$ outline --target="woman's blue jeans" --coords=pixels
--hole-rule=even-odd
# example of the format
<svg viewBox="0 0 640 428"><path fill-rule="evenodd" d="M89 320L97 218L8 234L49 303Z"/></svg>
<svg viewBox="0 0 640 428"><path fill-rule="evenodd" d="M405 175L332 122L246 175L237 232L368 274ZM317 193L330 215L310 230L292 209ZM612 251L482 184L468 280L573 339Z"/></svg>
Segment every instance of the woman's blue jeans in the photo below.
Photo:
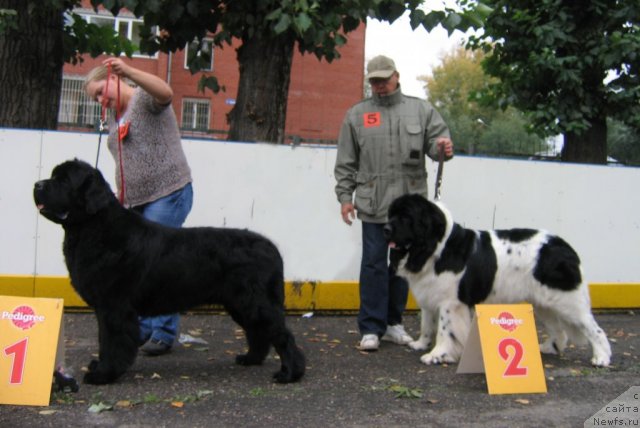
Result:
<svg viewBox="0 0 640 428"><path fill-rule="evenodd" d="M186 186L168 195L150 203L132 208L141 214L146 219L171 227L180 228L183 224L192 207L193 197L193 190L190 182ZM179 326L179 314L164 315L151 317L139 317L141 344L150 339L158 340L170 346L172 345L176 337Z"/></svg>

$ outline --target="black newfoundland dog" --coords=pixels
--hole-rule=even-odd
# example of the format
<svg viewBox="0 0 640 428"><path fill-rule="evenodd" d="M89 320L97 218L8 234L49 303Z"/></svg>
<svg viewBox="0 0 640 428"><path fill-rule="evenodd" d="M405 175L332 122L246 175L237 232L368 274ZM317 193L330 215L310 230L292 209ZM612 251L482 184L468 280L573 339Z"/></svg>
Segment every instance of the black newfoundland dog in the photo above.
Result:
<svg viewBox="0 0 640 428"><path fill-rule="evenodd" d="M419 195L405 195L395 200L389 208L389 219L384 231L391 248L391 260L399 275L406 278L422 314L420 338L408 345L415 350L431 350L420 358L423 363L430 364L457 362L460 357L470 329L471 311L476 304L483 303L501 304L528 302L532 304L536 317L547 329L550 337L540 346L543 353L558 353L564 350L569 340L578 343L590 342L593 353L591 363L596 366L610 365L611 350L606 335L596 322L591 312L589 291L582 277L578 254L563 240L542 230L521 229L478 231L465 228L453 221L450 212L441 204L431 202Z"/></svg>
<svg viewBox="0 0 640 428"><path fill-rule="evenodd" d="M65 232L63 250L72 285L82 298L95 310L99 329L99 359L91 361L83 382L91 384L108 384L119 378L135 361L139 343L138 317L178 312L204 304L222 304L234 320L244 329L248 345L248 353L235 357L239 365L257 365L265 361L272 344L281 359L281 369L273 375L276 382L285 383L298 381L305 372L305 358L285 324L283 263L280 253L273 243L261 235L245 230L217 228L170 228L148 221L136 213L121 206L100 172L85 162L74 160L62 163L54 168L50 179L39 181L34 186L34 200L41 214L53 222L61 224Z"/></svg>

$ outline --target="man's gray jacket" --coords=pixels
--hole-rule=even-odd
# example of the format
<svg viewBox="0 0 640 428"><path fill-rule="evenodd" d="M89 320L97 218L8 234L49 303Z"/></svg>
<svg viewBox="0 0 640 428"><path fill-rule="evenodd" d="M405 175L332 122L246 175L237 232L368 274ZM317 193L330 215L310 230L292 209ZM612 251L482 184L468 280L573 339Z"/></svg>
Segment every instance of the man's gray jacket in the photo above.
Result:
<svg viewBox="0 0 640 428"><path fill-rule="evenodd" d="M450 137L448 128L439 113L426 100L404 95L399 89L388 96L373 96L362 101L350 108L343 121L339 135L337 157L334 172L337 183L335 189L339 203L353 202L357 211L358 218L365 222L380 223L386 222L389 205L396 198L407 193L418 193L427 197L425 154L436 161L438 157L436 137ZM352 199L355 190L355 200Z"/></svg>

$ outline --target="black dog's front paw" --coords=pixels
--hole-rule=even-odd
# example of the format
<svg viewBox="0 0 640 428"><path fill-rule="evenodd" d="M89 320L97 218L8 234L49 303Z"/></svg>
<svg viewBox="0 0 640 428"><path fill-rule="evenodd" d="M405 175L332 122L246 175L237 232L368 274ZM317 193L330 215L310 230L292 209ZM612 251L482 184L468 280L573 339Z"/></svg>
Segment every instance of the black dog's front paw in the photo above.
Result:
<svg viewBox="0 0 640 428"><path fill-rule="evenodd" d="M258 358L249 354L245 354L241 355L237 355L235 359L236 363L236 364L245 366L256 365L261 365L263 361L263 359Z"/></svg>
<svg viewBox="0 0 640 428"><path fill-rule="evenodd" d="M92 359L88 365L88 371L91 372L96 370L99 363L99 361L94 359L93 360Z"/></svg>
<svg viewBox="0 0 640 428"><path fill-rule="evenodd" d="M281 367L281 370L273 374L273 379L278 383L290 383L298 381L302 377L304 373L303 371L295 372L297 373L292 373L291 371Z"/></svg>
<svg viewBox="0 0 640 428"><path fill-rule="evenodd" d="M101 385L111 383L115 381L119 376L119 375L109 370L104 370L100 368L100 362L97 360L92 360L88 366L88 371L83 378L83 382L87 384Z"/></svg>

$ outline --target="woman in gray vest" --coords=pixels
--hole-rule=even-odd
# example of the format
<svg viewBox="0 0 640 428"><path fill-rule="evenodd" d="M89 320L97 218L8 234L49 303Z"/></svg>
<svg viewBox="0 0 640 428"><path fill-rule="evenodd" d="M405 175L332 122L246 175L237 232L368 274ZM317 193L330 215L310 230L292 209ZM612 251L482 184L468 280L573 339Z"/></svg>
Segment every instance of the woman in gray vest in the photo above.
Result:
<svg viewBox="0 0 640 428"><path fill-rule="evenodd" d="M116 180L118 192L124 205L137 211L147 219L171 227L181 227L192 207L192 176L182 145L177 120L171 104L173 92L170 86L157 76L132 67L119 58L108 58L99 66L93 69L85 78L85 92L93 99L113 111L109 123L108 147L116 162ZM179 314L140 318L141 350L148 355L161 355L170 351L178 331ZM119 87L118 78L127 78L138 87L134 87L121 80ZM120 155L124 174L120 172ZM119 120L115 121L116 112Z"/></svg>

